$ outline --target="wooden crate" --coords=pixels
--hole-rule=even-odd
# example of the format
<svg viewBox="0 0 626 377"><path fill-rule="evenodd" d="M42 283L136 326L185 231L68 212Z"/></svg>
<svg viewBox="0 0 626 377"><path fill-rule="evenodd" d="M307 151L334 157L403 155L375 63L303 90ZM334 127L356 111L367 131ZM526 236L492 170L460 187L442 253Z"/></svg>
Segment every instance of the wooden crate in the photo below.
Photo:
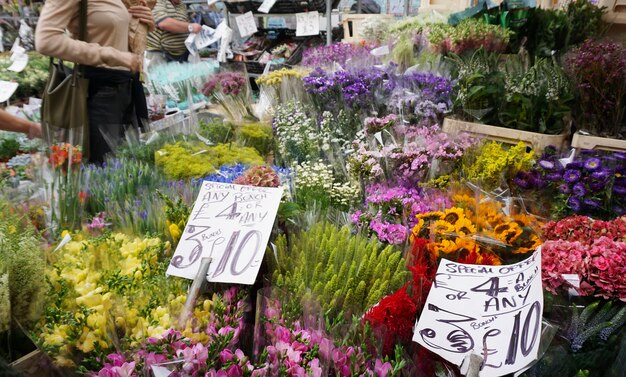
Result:
<svg viewBox="0 0 626 377"><path fill-rule="evenodd" d="M351 43L363 41L362 33L362 29L364 22L375 19L381 20L385 20L389 21L393 20L393 15L368 14L346 14L342 16L342 24L344 32L344 36L342 41L347 43Z"/></svg>
<svg viewBox="0 0 626 377"><path fill-rule="evenodd" d="M600 0L598 4L599 8L603 6L607 7L607 11L603 17L604 21L610 24L619 24L623 25L626 24L626 0Z"/></svg>
<svg viewBox="0 0 626 377"><path fill-rule="evenodd" d="M571 144L572 148L581 149L600 150L615 151L626 152L626 140L617 139L600 137L588 135L584 135L577 131L573 136Z"/></svg>
<svg viewBox="0 0 626 377"><path fill-rule="evenodd" d="M464 132L488 139L511 144L517 144L520 140L540 154L547 146L553 145L559 149L563 149L567 146L569 138L569 131L559 135L549 135L512 129L462 121L450 118L445 118L442 129L445 132L449 134L458 134Z"/></svg>
<svg viewBox="0 0 626 377"><path fill-rule="evenodd" d="M435 11L445 13L462 11L469 7L475 5L474 1L466 0L422 0L420 3L419 13L423 13L431 11Z"/></svg>

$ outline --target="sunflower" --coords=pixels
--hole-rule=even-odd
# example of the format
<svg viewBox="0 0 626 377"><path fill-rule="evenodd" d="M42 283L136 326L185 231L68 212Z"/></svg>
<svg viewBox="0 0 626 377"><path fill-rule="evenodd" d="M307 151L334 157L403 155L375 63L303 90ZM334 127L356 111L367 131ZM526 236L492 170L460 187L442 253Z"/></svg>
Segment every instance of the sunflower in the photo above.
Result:
<svg viewBox="0 0 626 377"><path fill-rule="evenodd" d="M528 238L528 239L522 241L520 247L517 248L512 251L513 254L523 254L536 250L536 248L542 244L542 242L536 234L531 234Z"/></svg>
<svg viewBox="0 0 626 377"><path fill-rule="evenodd" d="M452 207L454 208L447 209L443 218L446 221L453 225L455 225L458 220L464 218L465 218L465 213L463 209L458 207Z"/></svg>
<svg viewBox="0 0 626 377"><path fill-rule="evenodd" d="M412 239L420 236L420 234L424 229L424 227L425 223L423 219L419 219L418 223L412 228L412 236L411 234Z"/></svg>
<svg viewBox="0 0 626 377"><path fill-rule="evenodd" d="M441 220L443 219L445 215L443 212L437 211L432 211L434 212L429 212L421 214L417 214L416 217L418 219L422 219L425 221Z"/></svg>
<svg viewBox="0 0 626 377"><path fill-rule="evenodd" d="M461 218L456 222L455 227L456 232L464 235L468 235L474 233L476 233L476 228L472 222L468 219L464 217L462 218Z"/></svg>
<svg viewBox="0 0 626 377"><path fill-rule="evenodd" d="M455 231L455 227L451 224L446 221L442 220L438 220L434 222L434 230L436 234L440 234L451 233Z"/></svg>
<svg viewBox="0 0 626 377"><path fill-rule="evenodd" d="M428 244L428 250L436 256L438 256L442 253L447 254L453 253L457 251L457 247L454 241L448 240L442 240L441 242L433 243Z"/></svg>
<svg viewBox="0 0 626 377"><path fill-rule="evenodd" d="M464 237L457 237L455 241L455 244L458 250L467 250L471 252L479 252L480 250L478 246L475 242L475 241L470 238Z"/></svg>
<svg viewBox="0 0 626 377"><path fill-rule="evenodd" d="M517 223L513 222L507 222L496 226L494 229L495 238L509 245L510 245L524 232Z"/></svg>

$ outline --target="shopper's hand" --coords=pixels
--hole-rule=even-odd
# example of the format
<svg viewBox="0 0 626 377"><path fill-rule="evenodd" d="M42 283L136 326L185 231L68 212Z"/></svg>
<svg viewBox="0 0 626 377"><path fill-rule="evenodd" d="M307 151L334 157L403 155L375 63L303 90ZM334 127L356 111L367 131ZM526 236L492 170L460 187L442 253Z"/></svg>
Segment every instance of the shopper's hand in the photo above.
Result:
<svg viewBox="0 0 626 377"><path fill-rule="evenodd" d="M196 34L201 32L202 30L202 26L200 24L196 23L193 23L191 24L192 28L192 33L196 33Z"/></svg>
<svg viewBox="0 0 626 377"><path fill-rule="evenodd" d="M142 23L148 26L148 31L153 31L155 28L155 24L151 9L144 5L139 5L135 6L131 6L129 9L129 14L133 17L137 19Z"/></svg>
<svg viewBox="0 0 626 377"><path fill-rule="evenodd" d="M143 57L137 54L132 54L131 62L129 67L132 72L139 72L141 69L143 62Z"/></svg>
<svg viewBox="0 0 626 377"><path fill-rule="evenodd" d="M40 124L32 122L29 122L28 133L28 138L31 139L38 138L42 138L42 129Z"/></svg>

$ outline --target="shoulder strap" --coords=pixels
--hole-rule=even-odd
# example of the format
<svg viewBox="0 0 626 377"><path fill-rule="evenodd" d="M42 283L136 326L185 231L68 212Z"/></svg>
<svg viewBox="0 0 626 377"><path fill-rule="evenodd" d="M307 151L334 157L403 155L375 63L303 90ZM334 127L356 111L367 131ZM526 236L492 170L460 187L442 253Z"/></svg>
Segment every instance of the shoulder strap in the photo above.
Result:
<svg viewBox="0 0 626 377"><path fill-rule="evenodd" d="M79 38L81 41L85 41L87 36L87 12L88 0L81 0L81 3L79 13Z"/></svg>

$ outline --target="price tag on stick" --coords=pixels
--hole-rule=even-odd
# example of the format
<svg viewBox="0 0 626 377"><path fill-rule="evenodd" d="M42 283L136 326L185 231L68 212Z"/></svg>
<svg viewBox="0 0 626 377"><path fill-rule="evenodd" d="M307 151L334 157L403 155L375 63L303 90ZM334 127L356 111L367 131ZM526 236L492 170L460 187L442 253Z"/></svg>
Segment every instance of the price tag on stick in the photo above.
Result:
<svg viewBox="0 0 626 377"><path fill-rule="evenodd" d="M18 87L18 83L0 80L0 102L6 102L14 93Z"/></svg>
<svg viewBox="0 0 626 377"><path fill-rule="evenodd" d="M207 278L209 282L251 284L255 282L268 242L282 195L282 188L268 188L219 183L204 181L189 219L167 271L168 275L194 279L200 267L202 258L208 257L212 259Z"/></svg>
<svg viewBox="0 0 626 377"><path fill-rule="evenodd" d="M258 9L259 12L264 13L269 13L271 9L276 2L276 0L264 0L262 4Z"/></svg>
<svg viewBox="0 0 626 377"><path fill-rule="evenodd" d="M307 36L318 35L320 32L319 18L319 14L316 10L312 12L296 13L296 36Z"/></svg>
<svg viewBox="0 0 626 377"><path fill-rule="evenodd" d="M243 38L252 35L258 31L254 17L251 11L236 17L236 21L240 36Z"/></svg>
<svg viewBox="0 0 626 377"><path fill-rule="evenodd" d="M462 264L442 259L423 311L415 328L413 340L449 361L460 366L467 355L476 354L484 359L479 372L481 377L499 377L521 370L535 359L538 354L541 332L541 322L543 310L543 296L541 274L541 256L539 248L530 258L512 265L490 266Z"/></svg>

